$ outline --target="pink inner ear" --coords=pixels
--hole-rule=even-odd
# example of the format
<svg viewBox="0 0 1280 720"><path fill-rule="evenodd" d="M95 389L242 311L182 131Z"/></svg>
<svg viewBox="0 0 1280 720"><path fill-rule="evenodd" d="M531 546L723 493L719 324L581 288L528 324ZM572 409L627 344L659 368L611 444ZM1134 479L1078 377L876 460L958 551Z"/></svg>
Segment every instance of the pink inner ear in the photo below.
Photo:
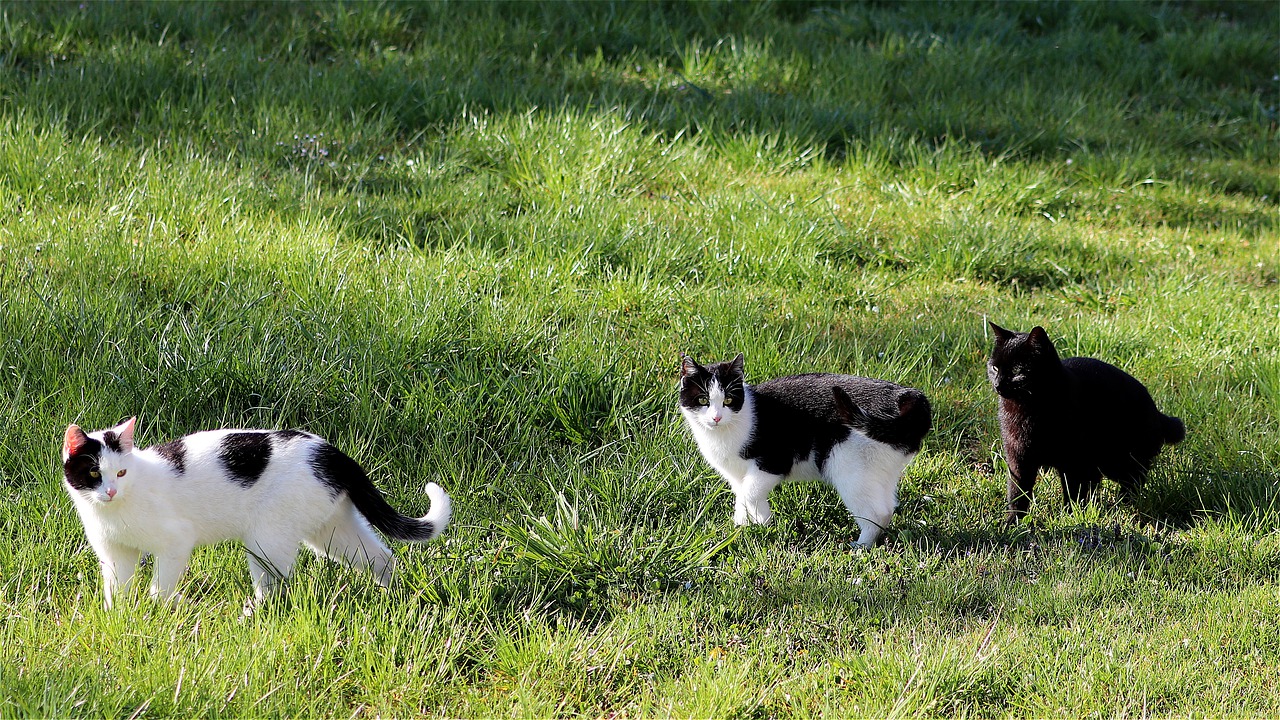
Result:
<svg viewBox="0 0 1280 720"><path fill-rule="evenodd" d="M88 437L79 426L72 424L67 427L64 437L64 452L68 457L76 454L84 445L87 441Z"/></svg>
<svg viewBox="0 0 1280 720"><path fill-rule="evenodd" d="M128 448L133 447L134 434L136 426L136 416L131 418L120 426L118 432L123 447Z"/></svg>

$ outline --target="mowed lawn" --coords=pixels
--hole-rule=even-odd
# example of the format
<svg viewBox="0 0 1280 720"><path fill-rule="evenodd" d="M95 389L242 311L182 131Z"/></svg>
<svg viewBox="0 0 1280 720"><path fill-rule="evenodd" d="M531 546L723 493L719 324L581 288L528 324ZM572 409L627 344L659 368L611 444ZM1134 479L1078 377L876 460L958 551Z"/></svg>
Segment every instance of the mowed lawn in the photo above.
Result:
<svg viewBox="0 0 1280 720"><path fill-rule="evenodd" d="M1045 3L6 3L0 7L0 717L443 716L1271 716L1280 708L1280 7L1271 2ZM403 571L386 591L365 575L305 556L288 593L248 620L238 610L251 589L243 551L230 543L199 549L172 607L138 594L104 612L97 563L61 482L59 443L68 422L102 429L136 414L144 446L215 427L303 428L324 435L363 463L399 509L421 515L429 480L453 495L454 523L436 543L395 547ZM680 351L707 362L745 352L749 380L820 370L876 376L921 388L933 400L934 428L901 484L899 511L878 548L853 550L857 527L829 487L800 483L775 492L773 526L735 530L729 490L699 456L675 406ZM1092 355L1130 370L1188 430L1186 442L1165 450L1135 505L1121 503L1111 482L1092 507L1064 510L1057 476L1043 476L1027 523L1003 530L1005 468L986 366L988 318L1018 331L1043 324L1064 355Z"/></svg>

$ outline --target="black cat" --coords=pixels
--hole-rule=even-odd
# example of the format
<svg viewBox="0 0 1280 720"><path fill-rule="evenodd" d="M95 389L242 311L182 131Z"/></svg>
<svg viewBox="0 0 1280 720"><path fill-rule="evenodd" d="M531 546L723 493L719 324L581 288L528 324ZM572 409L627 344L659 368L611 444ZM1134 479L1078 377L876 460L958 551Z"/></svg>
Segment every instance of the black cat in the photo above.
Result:
<svg viewBox="0 0 1280 720"><path fill-rule="evenodd" d="M1152 461L1164 444L1178 443L1186 436L1182 420L1160 413L1144 385L1120 369L1094 358L1074 357L1061 360L1045 330L1037 325L1030 333L1011 332L989 322L996 340L988 366L988 377L1000 400L999 414L1004 452L1010 471L1007 524L1015 524L1027 513L1037 473L1042 468L1052 468L1060 472L1065 502L1088 502L1104 474L1119 483L1124 496L1130 500L1144 481Z"/></svg>

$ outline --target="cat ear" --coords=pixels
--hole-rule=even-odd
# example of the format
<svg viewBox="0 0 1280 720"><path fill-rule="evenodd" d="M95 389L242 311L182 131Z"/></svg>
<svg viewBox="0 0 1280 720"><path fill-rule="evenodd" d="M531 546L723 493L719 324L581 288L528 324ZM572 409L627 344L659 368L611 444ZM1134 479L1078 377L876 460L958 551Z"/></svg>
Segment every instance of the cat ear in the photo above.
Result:
<svg viewBox="0 0 1280 720"><path fill-rule="evenodd" d="M681 353L681 373L682 377L689 377L697 375L703 368L691 356Z"/></svg>
<svg viewBox="0 0 1280 720"><path fill-rule="evenodd" d="M1031 344L1042 347L1048 346L1052 346L1052 342L1043 327L1039 326L1035 326L1029 333Z"/></svg>
<svg viewBox="0 0 1280 720"><path fill-rule="evenodd" d="M118 436L122 452L127 452L133 449L134 445L134 435L136 427L136 415L114 429Z"/></svg>
<svg viewBox="0 0 1280 720"><path fill-rule="evenodd" d="M997 325L988 319L988 324L994 335L997 342L1003 344L1007 342L1011 339L1014 333Z"/></svg>
<svg viewBox="0 0 1280 720"><path fill-rule="evenodd" d="M730 369L736 373L740 374L744 374L745 361L743 353L740 352L730 363Z"/></svg>
<svg viewBox="0 0 1280 720"><path fill-rule="evenodd" d="M64 461L68 458L78 453L89 440L87 435L77 424L71 424L67 427L64 437L63 453Z"/></svg>

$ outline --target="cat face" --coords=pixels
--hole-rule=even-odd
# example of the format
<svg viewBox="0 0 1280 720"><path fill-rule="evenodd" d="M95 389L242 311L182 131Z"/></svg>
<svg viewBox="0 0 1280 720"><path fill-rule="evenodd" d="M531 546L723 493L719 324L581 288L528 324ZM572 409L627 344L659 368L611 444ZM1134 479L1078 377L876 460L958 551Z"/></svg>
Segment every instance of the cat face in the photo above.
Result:
<svg viewBox="0 0 1280 720"><path fill-rule="evenodd" d="M736 422L746 399L746 389L744 373L744 358L740 353L734 360L702 366L689 356L682 356L680 395L681 411L690 422L708 428L723 427Z"/></svg>
<svg viewBox="0 0 1280 720"><path fill-rule="evenodd" d="M121 425L111 429L88 434L75 424L69 425L64 436L63 455L64 478L71 491L94 503L104 504L118 501L129 482L127 478L132 457L133 441L136 418L132 418Z"/></svg>
<svg viewBox="0 0 1280 720"><path fill-rule="evenodd" d="M1061 371L1061 362L1054 347L1045 330L1038 325L1029 333L1012 332L988 322L995 336L995 344L988 362L988 377L993 388L999 396L1016 400L1025 400L1037 395L1037 382L1054 379Z"/></svg>

